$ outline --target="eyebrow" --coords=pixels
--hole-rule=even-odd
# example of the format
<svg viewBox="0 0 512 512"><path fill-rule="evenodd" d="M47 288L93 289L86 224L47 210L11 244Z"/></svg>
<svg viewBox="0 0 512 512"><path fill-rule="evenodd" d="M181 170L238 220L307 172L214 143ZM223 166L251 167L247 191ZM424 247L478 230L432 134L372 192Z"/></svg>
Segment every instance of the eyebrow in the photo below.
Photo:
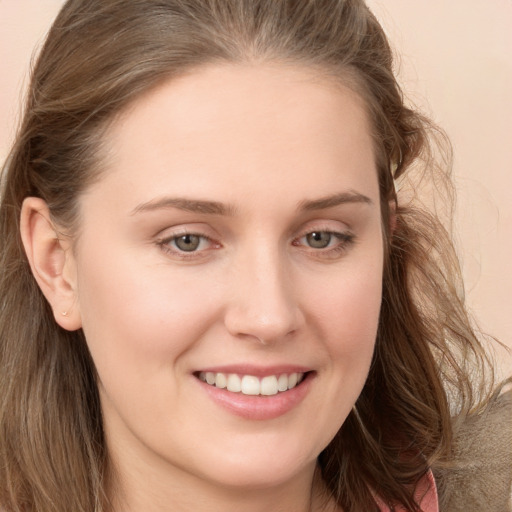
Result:
<svg viewBox="0 0 512 512"><path fill-rule="evenodd" d="M372 205L373 201L368 197L360 193L353 191L349 191L328 196L313 200L302 201L299 205L299 210L306 211L310 211L326 209L345 204L358 203Z"/></svg>
<svg viewBox="0 0 512 512"><path fill-rule="evenodd" d="M197 200L182 198L164 197L159 199L153 200L139 205L132 211L132 215L140 213L162 209L175 208L194 213L217 215L234 215L234 208L219 202L206 200Z"/></svg>
<svg viewBox="0 0 512 512"><path fill-rule="evenodd" d="M165 197L143 203L134 208L131 213L133 215L140 213L153 211L161 209L176 208L185 211L195 213L226 216L233 216L236 211L235 207L216 201L188 199L186 198ZM369 204L370 206L374 202L368 197L355 191L349 191L328 196L313 200L309 200L301 201L298 206L298 211L312 211L326 209L345 204L356 203Z"/></svg>

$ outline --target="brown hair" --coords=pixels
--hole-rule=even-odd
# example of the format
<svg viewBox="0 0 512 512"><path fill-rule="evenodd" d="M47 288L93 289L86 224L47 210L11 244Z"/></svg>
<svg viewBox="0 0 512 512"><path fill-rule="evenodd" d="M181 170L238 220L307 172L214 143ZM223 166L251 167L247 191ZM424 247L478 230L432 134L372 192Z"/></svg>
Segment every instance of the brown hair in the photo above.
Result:
<svg viewBox="0 0 512 512"><path fill-rule="evenodd" d="M24 115L17 138L3 173L0 212L0 243L0 505L11 511L98 511L106 509L104 491L108 462L94 367L82 331L69 332L59 328L31 273L19 236L20 207L25 196L38 196L46 201L55 220L72 232L78 226L77 198L101 172L101 140L105 128L130 102L159 83L206 63L274 61L298 63L324 70L358 91L365 101L372 121L384 226L389 226L390 206L396 198L393 178L415 182L435 178L433 196L449 189L447 174L442 174L433 155L431 142L443 138L427 120L406 106L394 76L392 53L382 29L362 0L68 0L55 21L34 68ZM345 511L376 511L375 493L391 506L401 504L411 511L420 510L414 499L414 485L436 463L449 461L451 446L451 405L463 413L483 398L483 379L474 380L470 372L488 363L466 313L457 260L448 234L436 216L428 212L414 197L405 201L399 193L394 234L385 227L386 249L381 317L374 358L368 380L351 414L318 461L328 488ZM398 164L394 178L389 170L394 162Z"/></svg>

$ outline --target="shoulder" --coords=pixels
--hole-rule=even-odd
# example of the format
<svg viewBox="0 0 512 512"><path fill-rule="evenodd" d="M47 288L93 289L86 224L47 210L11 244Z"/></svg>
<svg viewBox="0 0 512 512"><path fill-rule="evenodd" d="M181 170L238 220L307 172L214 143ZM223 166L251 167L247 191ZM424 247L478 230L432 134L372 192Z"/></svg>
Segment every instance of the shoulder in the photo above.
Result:
<svg viewBox="0 0 512 512"><path fill-rule="evenodd" d="M510 502L512 486L512 389L498 395L482 410L454 420L454 460L452 466L434 471L440 482L440 512L503 512L512 511Z"/></svg>

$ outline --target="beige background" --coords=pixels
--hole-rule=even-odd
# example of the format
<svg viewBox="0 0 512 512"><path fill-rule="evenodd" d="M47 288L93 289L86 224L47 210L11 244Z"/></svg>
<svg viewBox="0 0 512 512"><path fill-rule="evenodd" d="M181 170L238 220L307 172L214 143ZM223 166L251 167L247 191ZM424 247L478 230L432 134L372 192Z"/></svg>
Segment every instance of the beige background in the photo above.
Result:
<svg viewBox="0 0 512 512"><path fill-rule="evenodd" d="M512 0L369 0L368 3L383 24L400 57L400 78L408 98L447 130L455 148L455 169L459 198L457 214L458 244L462 259L469 304L482 327L512 348L512 203L511 199L512 179ZM5 158L14 133L20 99L26 83L28 67L34 50L41 41L53 18L62 4L62 0L0 0L0 162ZM512 372L512 357L499 350L498 357L502 372Z"/></svg>

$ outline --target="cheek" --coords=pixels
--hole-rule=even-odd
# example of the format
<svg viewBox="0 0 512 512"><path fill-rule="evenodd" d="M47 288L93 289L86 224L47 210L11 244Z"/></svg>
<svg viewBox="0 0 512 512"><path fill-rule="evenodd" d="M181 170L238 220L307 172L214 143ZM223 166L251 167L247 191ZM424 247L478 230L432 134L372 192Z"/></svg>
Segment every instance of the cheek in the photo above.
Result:
<svg viewBox="0 0 512 512"><path fill-rule="evenodd" d="M319 452L332 440L346 419L361 392L366 381L373 356L380 312L382 293L382 273L380 260L376 259L371 265L364 264L349 265L337 272L332 274L329 283L322 287L322 292L310 294L310 316L307 323L314 328L313 338L320 340L316 353L324 353L326 362L318 376L321 380L322 398L318 400L318 407L314 415L319 426L318 437L320 441L317 446Z"/></svg>
<svg viewBox="0 0 512 512"><path fill-rule="evenodd" d="M382 269L380 260L371 265L355 265L339 273L337 277L333 278L321 293L315 294L310 299L317 321L318 328L322 330L320 334L322 339L327 340L329 350L333 358L347 360L371 357L376 337L382 297Z"/></svg>
<svg viewBox="0 0 512 512"><path fill-rule="evenodd" d="M120 256L112 254L98 259L91 255L83 260L79 274L79 301L84 333L100 375L127 370L144 378L149 377L155 370L155 363L160 366L174 363L177 358L192 347L202 332L215 316L214 310L216 305L212 297L202 289L202 279L192 279L184 272L171 273L165 265L145 265L143 260L133 255Z"/></svg>

